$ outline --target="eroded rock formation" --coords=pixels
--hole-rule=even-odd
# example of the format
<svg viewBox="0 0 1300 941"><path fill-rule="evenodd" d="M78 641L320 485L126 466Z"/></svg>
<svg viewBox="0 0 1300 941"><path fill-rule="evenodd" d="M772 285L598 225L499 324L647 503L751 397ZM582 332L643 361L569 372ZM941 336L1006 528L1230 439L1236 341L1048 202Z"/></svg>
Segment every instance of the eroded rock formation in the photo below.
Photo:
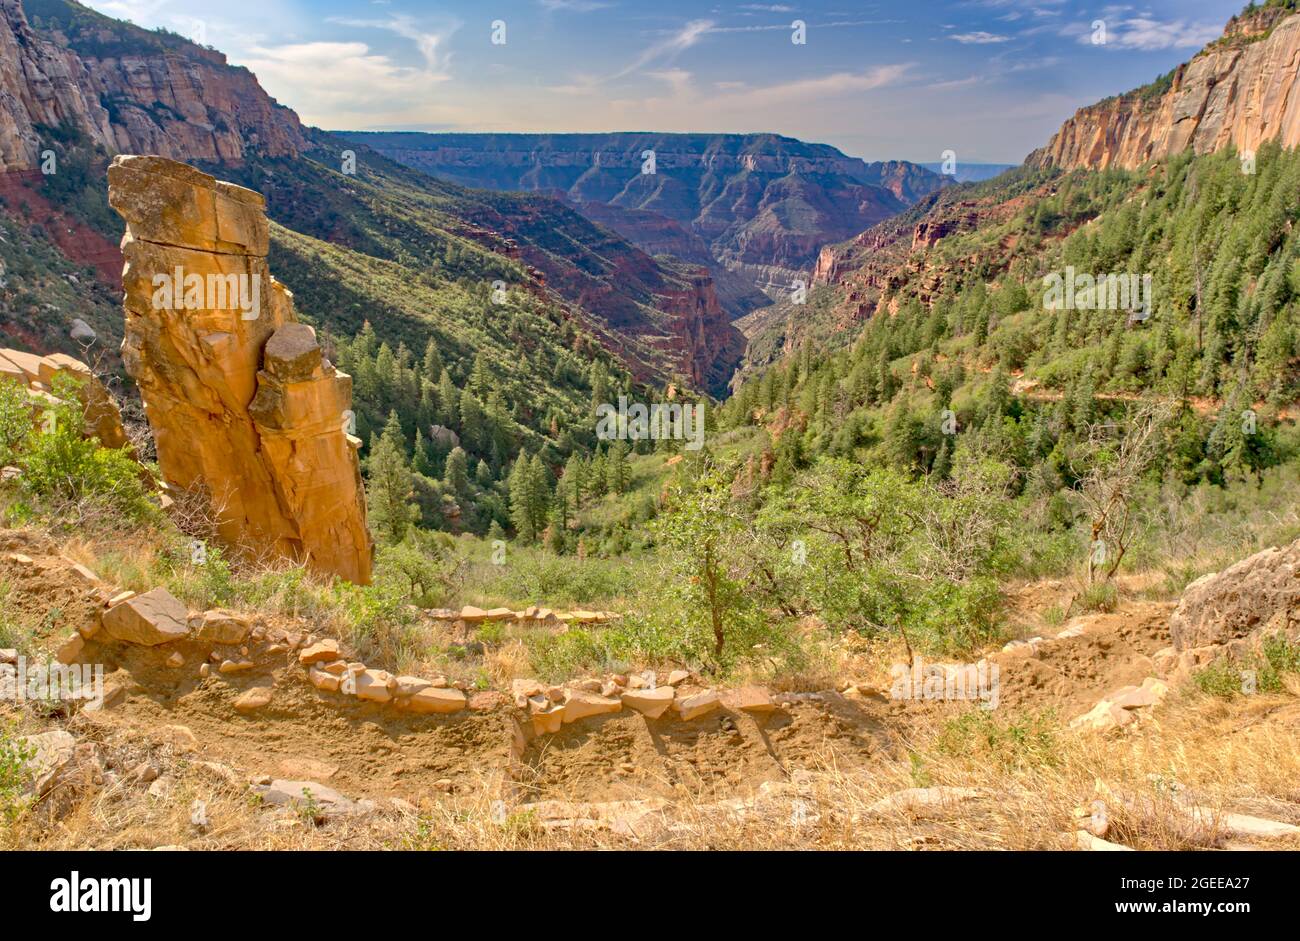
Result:
<svg viewBox="0 0 1300 941"><path fill-rule="evenodd" d="M138 383L157 446L160 470L170 486L207 495L223 539L241 550L299 560L317 571L361 583L369 582L372 550L356 449L360 443L345 432L352 380L324 359L312 329L296 321L291 293L272 278L266 260L269 230L262 196L171 160L149 156L118 156L109 169L109 203L128 223L123 242L126 331L122 354L128 372Z"/></svg>
<svg viewBox="0 0 1300 941"><path fill-rule="evenodd" d="M1174 72L1166 90L1157 87L1140 90L1083 108L1062 126L1046 147L1032 154L1026 163L1069 169L1119 167L1129 169L1191 149L1198 155L1217 151L1231 144L1239 151L1252 151L1265 141L1277 140L1287 149L1300 144L1300 93L1296 93L1300 69L1300 17L1274 7L1235 17L1221 38Z"/></svg>

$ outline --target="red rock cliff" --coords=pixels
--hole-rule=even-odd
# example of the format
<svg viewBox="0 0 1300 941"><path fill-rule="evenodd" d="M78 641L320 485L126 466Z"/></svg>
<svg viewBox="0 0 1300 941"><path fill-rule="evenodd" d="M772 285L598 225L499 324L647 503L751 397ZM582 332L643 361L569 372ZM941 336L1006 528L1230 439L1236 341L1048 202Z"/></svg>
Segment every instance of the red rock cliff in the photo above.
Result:
<svg viewBox="0 0 1300 941"><path fill-rule="evenodd" d="M1300 64L1300 16L1274 8L1232 19L1222 37L1175 71L1166 89L1159 84L1080 109L1053 137L1046 147L1032 153L1026 163L1070 169L1132 168L1191 149L1198 154L1211 153L1232 144L1238 151L1252 151L1265 141L1278 140L1285 148L1300 145L1300 88L1296 87Z"/></svg>

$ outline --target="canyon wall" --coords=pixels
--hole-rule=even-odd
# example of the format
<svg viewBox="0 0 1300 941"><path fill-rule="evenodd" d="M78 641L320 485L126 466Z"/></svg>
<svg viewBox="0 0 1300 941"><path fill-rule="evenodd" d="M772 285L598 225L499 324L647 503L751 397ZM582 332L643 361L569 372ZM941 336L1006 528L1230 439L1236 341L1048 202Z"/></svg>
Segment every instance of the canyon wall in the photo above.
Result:
<svg viewBox="0 0 1300 941"><path fill-rule="evenodd" d="M1232 19L1223 37L1173 72L1171 80L1080 109L1053 137L1049 143L1026 159L1030 165L1068 169L1134 168L1190 149L1200 155L1232 145L1239 151L1254 151L1263 142L1276 140L1289 149L1300 143L1300 91L1296 85L1300 66L1300 17L1274 7Z"/></svg>
<svg viewBox="0 0 1300 941"><path fill-rule="evenodd" d="M763 296L784 297L796 277L805 279L823 245L851 237L947 184L948 180L918 165L900 161L868 163L829 147L770 134L726 135L629 133L589 134L480 134L348 133L353 138L402 163L459 184L500 190L543 191L562 197L591 218L609 226L648 253L666 251L711 268L723 304L735 318L767 303ZM646 172L648 154L653 153L653 172Z"/></svg>
<svg viewBox="0 0 1300 941"><path fill-rule="evenodd" d="M156 444L161 473L169 486L205 497L223 539L244 554L304 562L315 571L363 584L370 582L372 550L357 452L360 442L344 431L351 402L351 379L325 360L311 328L297 322L290 292L272 278L266 261L269 233L263 198L253 191L219 181L189 166L158 157L118 156L109 168L109 203L128 223L123 241L126 332L122 354L127 371L138 384Z"/></svg>
<svg viewBox="0 0 1300 941"><path fill-rule="evenodd" d="M184 160L239 161L251 147L268 156L296 156L307 144L296 113L275 103L261 88L252 72L228 66L224 55L171 36L154 33L69 5L66 20L56 19L49 29L33 30L19 0L0 0L0 172L38 168L42 151L48 144L41 137L56 128L73 128L110 153L148 153Z"/></svg>

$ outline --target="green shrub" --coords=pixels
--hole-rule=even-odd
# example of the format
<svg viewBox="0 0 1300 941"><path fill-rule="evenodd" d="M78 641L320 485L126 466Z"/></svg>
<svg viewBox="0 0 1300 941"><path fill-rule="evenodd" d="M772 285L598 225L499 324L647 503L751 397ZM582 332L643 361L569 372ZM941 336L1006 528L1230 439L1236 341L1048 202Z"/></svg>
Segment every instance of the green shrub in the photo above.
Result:
<svg viewBox="0 0 1300 941"><path fill-rule="evenodd" d="M1283 634L1274 634L1263 640L1257 653L1240 660L1229 656L1221 657L1193 674L1192 680L1195 686L1208 695L1229 699L1246 693L1251 687L1251 674L1253 674L1253 692L1280 693L1285 690L1284 676L1300 673L1300 645L1289 641Z"/></svg>
<svg viewBox="0 0 1300 941"><path fill-rule="evenodd" d="M1055 715L1050 711L1002 721L992 711L976 707L948 720L941 729L934 743L935 751L951 757L962 757L979 763L995 765L1005 771L1053 765L1059 760Z"/></svg>
<svg viewBox="0 0 1300 941"><path fill-rule="evenodd" d="M101 447L96 439L83 437L84 423L76 379L60 375L54 382L54 394L61 400L42 415L37 426L22 443L17 458L22 471L22 488L35 504L31 510L65 515L70 504L85 510L103 508L136 522L157 516L138 465L126 449L114 450Z"/></svg>
<svg viewBox="0 0 1300 941"><path fill-rule="evenodd" d="M13 728L0 726L0 818L11 824L22 812L26 805L25 793L28 763L35 757L35 749L22 741Z"/></svg>

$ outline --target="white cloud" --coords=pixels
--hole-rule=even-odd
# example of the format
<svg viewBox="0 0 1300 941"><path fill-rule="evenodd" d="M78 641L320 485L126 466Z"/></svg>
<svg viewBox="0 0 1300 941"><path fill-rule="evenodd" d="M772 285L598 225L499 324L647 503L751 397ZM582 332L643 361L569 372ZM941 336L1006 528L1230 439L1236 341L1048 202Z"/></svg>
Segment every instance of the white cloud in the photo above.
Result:
<svg viewBox="0 0 1300 941"><path fill-rule="evenodd" d="M540 6L548 12L570 12L579 13L590 12L608 7L612 4L599 0L538 0Z"/></svg>
<svg viewBox="0 0 1300 941"><path fill-rule="evenodd" d="M681 29L664 39L643 50L629 65L615 74L612 78L622 78L639 70L650 63L663 59L670 59L693 46L714 27L715 22L711 20L693 20L684 25Z"/></svg>
<svg viewBox="0 0 1300 941"><path fill-rule="evenodd" d="M1121 47L1149 51L1179 48L1199 48L1220 36L1223 30L1220 25L1204 23L1188 23L1182 20L1162 22L1149 17L1141 16L1120 22L1111 41Z"/></svg>
<svg viewBox="0 0 1300 941"><path fill-rule="evenodd" d="M388 31L413 42L431 71L443 71L446 67L446 60L439 57L439 47L461 24L456 23L448 27L442 32L435 32L420 28L410 16L403 14L397 14L383 20L372 20L341 17L328 17L327 22L357 28L367 28Z"/></svg>
<svg viewBox="0 0 1300 941"><path fill-rule="evenodd" d="M990 33L985 31L976 31L968 33L954 34L950 38L962 44L995 44L1009 41L1010 37L1002 35Z"/></svg>
<svg viewBox="0 0 1300 941"><path fill-rule="evenodd" d="M253 47L241 63L250 68L270 94L295 109L307 123L333 127L368 127L387 122L403 124L412 110L425 113L423 107L448 77L430 70L400 66L387 56L373 53L364 42L315 42Z"/></svg>

